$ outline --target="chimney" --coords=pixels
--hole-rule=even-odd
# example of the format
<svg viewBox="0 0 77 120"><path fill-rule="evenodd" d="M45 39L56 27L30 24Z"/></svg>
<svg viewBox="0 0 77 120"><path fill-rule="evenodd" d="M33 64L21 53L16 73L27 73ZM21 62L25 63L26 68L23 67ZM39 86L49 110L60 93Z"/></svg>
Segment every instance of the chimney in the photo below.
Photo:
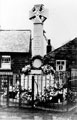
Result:
<svg viewBox="0 0 77 120"><path fill-rule="evenodd" d="M48 39L47 51L47 54L52 51L52 47L50 41L50 39Z"/></svg>

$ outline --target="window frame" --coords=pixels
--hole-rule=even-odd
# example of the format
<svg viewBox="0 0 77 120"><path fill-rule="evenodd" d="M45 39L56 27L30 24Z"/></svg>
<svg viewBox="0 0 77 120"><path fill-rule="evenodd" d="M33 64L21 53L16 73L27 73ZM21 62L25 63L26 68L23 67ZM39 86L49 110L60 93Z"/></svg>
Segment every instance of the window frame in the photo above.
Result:
<svg viewBox="0 0 77 120"><path fill-rule="evenodd" d="M66 60L56 60L56 71L66 71ZM63 70L63 66L65 65L65 70ZM59 64L57 64L58 61ZM64 63L63 64L63 62L64 62Z"/></svg>
<svg viewBox="0 0 77 120"><path fill-rule="evenodd" d="M0 69L11 69L11 57L10 55L2 55L1 59L1 63ZM10 66L10 67L5 68L1 66L3 65L2 64L7 64L5 65L9 64Z"/></svg>

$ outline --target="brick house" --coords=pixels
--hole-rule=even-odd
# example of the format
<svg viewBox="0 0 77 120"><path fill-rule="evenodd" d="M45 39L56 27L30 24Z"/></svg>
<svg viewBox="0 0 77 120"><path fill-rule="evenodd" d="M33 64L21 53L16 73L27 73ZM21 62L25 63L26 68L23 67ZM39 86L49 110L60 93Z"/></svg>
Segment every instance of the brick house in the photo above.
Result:
<svg viewBox="0 0 77 120"><path fill-rule="evenodd" d="M71 81L71 86L73 90L74 87L76 91L77 89L77 38L74 39L68 42L62 46L58 48L47 54L44 58L44 62L46 63L46 62L50 64L52 66L53 66L56 71L61 72L61 71L64 72L69 72L70 74L69 80Z"/></svg>
<svg viewBox="0 0 77 120"><path fill-rule="evenodd" d="M15 84L19 78L19 73L25 65L29 63L29 60L31 56L31 31L29 30L0 30L0 92L4 87L5 86L6 86L8 81L6 80L10 80L9 81L10 86L11 84Z"/></svg>

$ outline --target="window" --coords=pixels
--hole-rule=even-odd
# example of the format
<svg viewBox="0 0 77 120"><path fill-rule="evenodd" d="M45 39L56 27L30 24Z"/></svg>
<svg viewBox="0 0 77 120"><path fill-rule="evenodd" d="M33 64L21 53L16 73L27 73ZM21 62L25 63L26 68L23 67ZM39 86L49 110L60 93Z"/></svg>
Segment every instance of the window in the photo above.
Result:
<svg viewBox="0 0 77 120"><path fill-rule="evenodd" d="M57 61L57 65L60 65L60 61Z"/></svg>
<svg viewBox="0 0 77 120"><path fill-rule="evenodd" d="M1 69L11 69L11 57L9 56L2 56L1 63Z"/></svg>
<svg viewBox="0 0 77 120"><path fill-rule="evenodd" d="M62 70L63 68L63 66L61 65L59 65L59 70Z"/></svg>
<svg viewBox="0 0 77 120"><path fill-rule="evenodd" d="M66 69L66 60L56 60L56 71L65 71Z"/></svg>
<svg viewBox="0 0 77 120"><path fill-rule="evenodd" d="M61 64L64 65L64 61L62 61Z"/></svg>
<svg viewBox="0 0 77 120"><path fill-rule="evenodd" d="M9 63L10 61L10 57L2 57L2 63Z"/></svg>

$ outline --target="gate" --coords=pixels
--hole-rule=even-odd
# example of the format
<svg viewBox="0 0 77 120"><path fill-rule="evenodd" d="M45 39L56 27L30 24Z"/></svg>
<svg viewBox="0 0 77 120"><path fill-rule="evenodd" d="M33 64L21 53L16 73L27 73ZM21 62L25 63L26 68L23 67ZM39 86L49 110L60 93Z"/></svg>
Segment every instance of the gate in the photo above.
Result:
<svg viewBox="0 0 77 120"><path fill-rule="evenodd" d="M50 80L47 81L46 75L38 74L32 74L25 76L23 82L22 79L20 80L22 81L21 84L20 100L20 105L23 107L27 107L25 106L31 107L35 107L37 105L38 101L42 99L42 96L44 92L44 87L45 89L47 85L48 86L50 84Z"/></svg>
<svg viewBox="0 0 77 120"><path fill-rule="evenodd" d="M16 79L14 79L14 74L11 72L0 72L0 106L19 106L19 102L20 98L19 100L20 96L19 97L20 90L20 86L21 82L20 79L21 81L20 76L19 74L16 75Z"/></svg>
<svg viewBox="0 0 77 120"><path fill-rule="evenodd" d="M0 106L8 106L9 102L9 94L8 96L9 92L9 85L12 84L13 80L13 76L11 72L5 72L7 73L1 72L0 75Z"/></svg>

